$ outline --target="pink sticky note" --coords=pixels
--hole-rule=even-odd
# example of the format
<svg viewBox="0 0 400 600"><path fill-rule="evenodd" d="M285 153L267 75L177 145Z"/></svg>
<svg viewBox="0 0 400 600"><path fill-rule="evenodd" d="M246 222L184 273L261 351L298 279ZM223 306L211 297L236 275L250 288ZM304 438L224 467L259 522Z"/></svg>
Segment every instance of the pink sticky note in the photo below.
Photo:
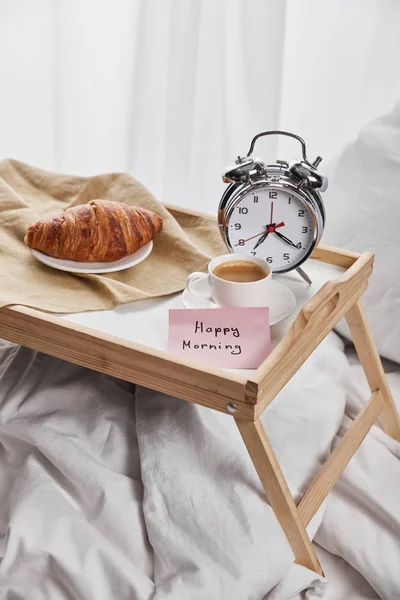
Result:
<svg viewBox="0 0 400 600"><path fill-rule="evenodd" d="M246 369L256 369L270 353L270 341L269 310L266 306L261 308L228 308L206 309L170 309L169 314L169 327L168 348L171 353L216 367Z"/></svg>

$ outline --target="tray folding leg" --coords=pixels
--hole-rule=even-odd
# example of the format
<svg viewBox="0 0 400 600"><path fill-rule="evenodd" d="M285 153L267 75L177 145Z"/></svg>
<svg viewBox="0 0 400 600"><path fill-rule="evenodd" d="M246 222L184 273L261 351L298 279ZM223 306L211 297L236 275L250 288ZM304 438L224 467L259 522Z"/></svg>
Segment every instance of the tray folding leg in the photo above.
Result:
<svg viewBox="0 0 400 600"><path fill-rule="evenodd" d="M396 440L400 442L400 420L383 368L380 357L373 339L368 327L364 311L359 301L349 311L346 316L347 321L359 359L365 373L371 392L380 391L383 397L384 405L380 418L382 427L387 434Z"/></svg>
<svg viewBox="0 0 400 600"><path fill-rule="evenodd" d="M307 533L283 473L259 418L254 422L235 419L237 425L270 504L292 548L297 562L322 575L323 572L311 541Z"/></svg>
<svg viewBox="0 0 400 600"><path fill-rule="evenodd" d="M253 399L255 406L255 421L245 420L239 416L235 420L270 504L293 550L296 562L323 575L323 571L306 530L311 520L373 425L380 418L384 431L400 442L400 419L386 379L381 360L370 332L360 301L372 269L373 255L366 253L358 257L337 253L328 248L319 251L332 263L337 257L342 263L348 259L350 269L335 282L329 282L305 305L283 340L257 372L253 380L248 381L249 401ZM371 390L371 396L317 474L300 500L296 505L259 417L295 372L342 317L346 318L353 337L354 344Z"/></svg>

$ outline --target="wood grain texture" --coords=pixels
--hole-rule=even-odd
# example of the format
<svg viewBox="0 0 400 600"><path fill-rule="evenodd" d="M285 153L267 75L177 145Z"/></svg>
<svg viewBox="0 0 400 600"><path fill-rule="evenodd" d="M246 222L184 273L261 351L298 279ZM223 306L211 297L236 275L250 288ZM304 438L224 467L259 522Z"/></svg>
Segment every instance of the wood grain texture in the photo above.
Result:
<svg viewBox="0 0 400 600"><path fill-rule="evenodd" d="M312 259L334 265L346 268L350 268L361 255L355 252L338 248L323 244L319 244L313 251L311 255Z"/></svg>
<svg viewBox="0 0 400 600"><path fill-rule="evenodd" d="M225 406L232 401L237 405L237 416L254 420L254 407L245 402L245 389L246 379L234 374L217 370L137 344L62 319L58 317L29 308L20 306L0 309L0 337L16 343L91 369L112 375L177 397L192 402L230 414Z"/></svg>
<svg viewBox="0 0 400 600"><path fill-rule="evenodd" d="M349 310L354 303L359 299L366 289L373 264L373 255L369 253L363 253L348 270L335 280L327 282L310 301L305 304L287 333L271 354L267 358L247 384L247 390L250 382L252 391L257 385L257 403L256 416L260 415L266 407L300 367L337 323ZM247 400L251 401L252 397L248 395Z"/></svg>
<svg viewBox="0 0 400 600"><path fill-rule="evenodd" d="M396 408L376 346L369 329L365 314L361 303L357 302L347 313L346 318L358 356L362 365L372 393L379 388L382 393L385 405L380 418L384 431L393 438L400 442L400 421L399 414Z"/></svg>
<svg viewBox="0 0 400 600"><path fill-rule="evenodd" d="M368 402L360 412L349 429L336 447L312 482L310 486L298 504L298 508L301 519L305 527L307 526L340 476L372 426L377 420L384 406L384 400L381 391L376 391L372 395Z"/></svg>
<svg viewBox="0 0 400 600"><path fill-rule="evenodd" d="M293 550L296 562L322 575L323 571L316 555L311 541L300 518L297 508L275 455L260 420L253 422L243 421L235 419L237 425L271 506Z"/></svg>

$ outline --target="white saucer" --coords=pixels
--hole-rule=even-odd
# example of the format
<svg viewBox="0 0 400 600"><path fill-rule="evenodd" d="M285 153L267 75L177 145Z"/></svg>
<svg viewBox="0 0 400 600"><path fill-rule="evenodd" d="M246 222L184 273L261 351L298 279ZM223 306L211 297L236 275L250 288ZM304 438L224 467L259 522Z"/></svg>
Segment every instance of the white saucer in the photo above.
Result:
<svg viewBox="0 0 400 600"><path fill-rule="evenodd" d="M138 264L147 258L151 252L153 247L153 242L151 241L136 252L128 256L113 262L81 262L70 260L58 259L47 255L37 250L31 249L32 255L41 262L51 267L64 271L89 274L97 274L114 272L123 270Z"/></svg>
<svg viewBox="0 0 400 600"><path fill-rule="evenodd" d="M270 284L270 289L268 294L268 298L263 306L269 307L270 311L269 317L271 326L275 325L290 316L296 307L296 298L292 291L284 285L273 279ZM209 298L209 290L208 285L205 279L200 279L192 282L190 286L200 293L198 294L190 293L187 288L183 291L182 299L184 307L188 309L221 308Z"/></svg>

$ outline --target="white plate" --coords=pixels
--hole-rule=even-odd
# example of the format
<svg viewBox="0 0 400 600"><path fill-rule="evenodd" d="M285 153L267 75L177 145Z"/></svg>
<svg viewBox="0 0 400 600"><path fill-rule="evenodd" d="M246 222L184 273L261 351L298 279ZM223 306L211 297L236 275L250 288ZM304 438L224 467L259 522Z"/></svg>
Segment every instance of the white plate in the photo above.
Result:
<svg viewBox="0 0 400 600"><path fill-rule="evenodd" d="M37 250L31 249L32 255L41 262L51 267L64 271L89 274L97 274L114 272L126 269L138 264L147 258L151 252L153 247L153 242L151 241L133 254L113 262L81 262L70 260L59 259L51 257Z"/></svg>
<svg viewBox="0 0 400 600"><path fill-rule="evenodd" d="M296 299L294 294L289 288L275 280L272 279L266 302L262 305L270 308L270 313L269 317L271 326L275 325L290 316L296 307ZM187 288L183 292L182 299L184 307L188 309L215 308L221 308L208 297L208 285L205 279L200 279L191 283L191 285L199 294L190 293Z"/></svg>

